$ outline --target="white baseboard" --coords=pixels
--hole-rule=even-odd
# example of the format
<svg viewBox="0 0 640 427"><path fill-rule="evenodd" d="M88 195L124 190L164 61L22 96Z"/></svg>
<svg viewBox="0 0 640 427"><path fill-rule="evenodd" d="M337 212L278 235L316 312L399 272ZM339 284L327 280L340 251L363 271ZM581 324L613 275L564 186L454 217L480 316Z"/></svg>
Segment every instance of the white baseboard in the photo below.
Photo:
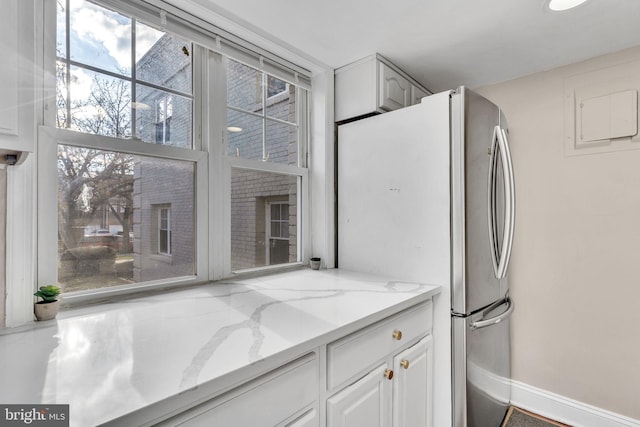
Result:
<svg viewBox="0 0 640 427"><path fill-rule="evenodd" d="M640 427L640 421L596 407L579 402L520 382L511 380L511 404L521 408L560 422L576 427Z"/></svg>

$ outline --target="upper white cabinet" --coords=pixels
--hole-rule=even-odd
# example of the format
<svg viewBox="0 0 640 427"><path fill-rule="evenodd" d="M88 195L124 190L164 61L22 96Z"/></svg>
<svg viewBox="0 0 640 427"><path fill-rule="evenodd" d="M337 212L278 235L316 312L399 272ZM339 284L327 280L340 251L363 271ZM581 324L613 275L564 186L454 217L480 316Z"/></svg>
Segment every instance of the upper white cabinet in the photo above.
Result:
<svg viewBox="0 0 640 427"><path fill-rule="evenodd" d="M17 135L17 129L18 82L18 70L17 66L18 50L18 34L17 11L18 9L17 0L7 0L3 6L3 12L0 16L0 26L3 30L3 39L2 43L5 60L3 64L0 68L0 112L0 134L9 135Z"/></svg>
<svg viewBox="0 0 640 427"><path fill-rule="evenodd" d="M431 94L430 92L417 86L413 85L411 86L410 105L414 105L420 103L422 98L423 98Z"/></svg>
<svg viewBox="0 0 640 427"><path fill-rule="evenodd" d="M405 107L410 105L411 84L406 78L389 66L381 62L379 64L379 102L378 106L382 109L389 111Z"/></svg>
<svg viewBox="0 0 640 427"><path fill-rule="evenodd" d="M375 54L335 70L335 121L339 122L373 113L380 113L394 110L418 103L421 98L431 93L408 75L382 56Z"/></svg>
<svg viewBox="0 0 640 427"><path fill-rule="evenodd" d="M3 63L0 67L0 154L18 151L32 152L34 148L35 134L35 84L36 64L34 26L22 24L35 20L34 2L19 0L5 0L0 18L0 27L2 31L2 38L0 42L4 58Z"/></svg>

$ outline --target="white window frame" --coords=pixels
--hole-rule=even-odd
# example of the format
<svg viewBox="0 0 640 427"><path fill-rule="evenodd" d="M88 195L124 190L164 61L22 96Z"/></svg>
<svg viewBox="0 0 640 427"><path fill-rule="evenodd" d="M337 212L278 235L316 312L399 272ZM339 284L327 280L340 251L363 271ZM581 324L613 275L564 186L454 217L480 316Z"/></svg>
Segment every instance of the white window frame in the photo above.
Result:
<svg viewBox="0 0 640 427"><path fill-rule="evenodd" d="M197 37L192 38L188 32L170 31L193 42L193 73L194 113L193 150L97 135L90 135L55 127L55 107L47 109L47 105L55 105L55 74L48 68L44 74L50 76L45 85L43 125L38 128L38 173L37 200L39 212L57 212L57 180L50 178L57 175L57 145L62 144L162 158L190 161L196 164L196 203L195 212L197 236L204 236L196 240L196 274L192 276L153 281L118 287L75 292L65 295L65 303L70 305L90 302L98 298L138 292L142 289L199 283L226 278L237 274L231 271L230 243L231 169L236 168L275 173L298 177L298 253L299 265L310 255L309 220L309 172L306 167L276 164L228 157L225 136L226 122L226 70L225 57L197 44ZM57 278L57 222L43 214L37 216L38 230L38 246L37 284L55 283ZM298 86L296 92L299 166L306 164L309 129L308 91ZM56 12L55 2L45 2L45 13L44 46L44 65L55 66ZM132 5L116 0L103 0L96 3L136 16L143 24L147 17L131 13ZM207 111L225 111L214 116ZM292 264L283 264L274 267L286 268ZM270 270L270 268L259 267L251 270Z"/></svg>
<svg viewBox="0 0 640 427"><path fill-rule="evenodd" d="M58 248L57 223L57 215L45 214L57 211L57 179L50 178L57 176L57 145L61 144L103 150L123 152L138 155L175 160L180 160L195 163L195 220L194 227L198 236L208 236L207 205L207 153L201 151L191 150L97 135L90 135L64 129L58 129L47 126L40 126L38 134L38 211L42 213L38 218L38 264L37 269L38 283L57 283L57 252ZM65 302L69 304L83 303L106 296L136 292L150 287L165 286L169 284L181 285L203 282L208 279L207 263L208 253L208 245L205 238L196 238L195 251L195 275L138 283L130 285L81 291L65 294Z"/></svg>
<svg viewBox="0 0 640 427"><path fill-rule="evenodd" d="M55 84L50 77L51 52L55 52L55 3L48 0L19 1L18 28L22 55L20 61L24 68L20 81L22 105L18 119L18 142L26 147L23 164L7 167L6 266L6 327L14 327L33 322L33 293L39 284L47 284L47 278L38 276L38 264L48 261L38 257L38 234L46 232L39 223L38 213L45 208L38 206L38 176L45 172L38 168L39 148L29 142L37 140L38 126L46 123L44 116L51 114L52 97L55 93ZM179 9L160 0L152 0L154 4L168 11L167 30L173 32L177 25L181 28L195 25L245 46L248 50L284 59L292 70L302 73L307 72L307 84L314 89L309 94L309 126L310 132L308 184L309 192L305 206L311 206L301 231L308 230L309 236L305 240L305 261L311 256L322 256L328 266L333 266L336 260L335 234L334 159L334 76L333 69L257 33L253 30L231 20L203 4L191 1L182 3ZM223 226L228 220L229 211L213 209L228 201L228 193L215 192L212 185L208 194L211 235L218 237L209 241L210 260L208 278L218 280L228 274L229 237ZM229 165L224 156L223 144L225 120L219 117L210 117L208 122L202 124L201 131L209 146L209 177L212 182L228 183ZM202 90L225 92L219 77L212 74L209 87ZM139 17L142 21L159 24L162 20L158 13L152 11ZM218 44L215 37L201 37L197 43L212 48ZM139 0L131 0L122 7L131 9L144 3ZM220 56L210 53L206 62L220 62ZM221 49L216 51L225 54L228 44L220 43ZM195 39L183 33L184 38ZM179 18L183 24L175 24ZM217 27L211 23L221 23Z"/></svg>

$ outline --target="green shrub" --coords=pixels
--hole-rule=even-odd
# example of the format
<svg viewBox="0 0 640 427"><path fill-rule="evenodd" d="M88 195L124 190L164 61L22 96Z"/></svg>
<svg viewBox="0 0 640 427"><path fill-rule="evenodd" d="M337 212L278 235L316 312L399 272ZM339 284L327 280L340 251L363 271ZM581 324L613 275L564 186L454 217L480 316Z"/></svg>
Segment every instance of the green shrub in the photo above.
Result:
<svg viewBox="0 0 640 427"><path fill-rule="evenodd" d="M68 250L63 253L60 258L61 264L61 270L62 276L86 275L97 274L111 273L115 264L117 252L113 248L105 246L89 246L87 247L79 247Z"/></svg>

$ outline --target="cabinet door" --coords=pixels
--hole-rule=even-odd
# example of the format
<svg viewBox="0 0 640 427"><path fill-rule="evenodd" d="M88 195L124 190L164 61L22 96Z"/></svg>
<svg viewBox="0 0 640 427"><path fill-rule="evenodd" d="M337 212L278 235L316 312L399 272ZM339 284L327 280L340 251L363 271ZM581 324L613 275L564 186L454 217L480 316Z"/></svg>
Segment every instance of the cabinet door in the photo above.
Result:
<svg viewBox="0 0 640 427"><path fill-rule="evenodd" d="M391 381L384 375L388 368L386 364L375 369L355 383L328 399L327 404L327 427L388 427L391 422Z"/></svg>
<svg viewBox="0 0 640 427"><path fill-rule="evenodd" d="M393 427L432 427L432 387L433 355L432 336L430 335L419 342L396 356L393 363L395 376L393 386Z"/></svg>
<svg viewBox="0 0 640 427"><path fill-rule="evenodd" d="M420 104L422 98L427 96L430 94L429 93L414 85L411 85L411 88L410 105Z"/></svg>
<svg viewBox="0 0 640 427"><path fill-rule="evenodd" d="M0 112L0 134L17 135L18 85L18 0L9 0L2 3L2 14L0 14L0 28L2 28L2 41L3 63L0 67Z"/></svg>
<svg viewBox="0 0 640 427"><path fill-rule="evenodd" d="M318 396L317 367L317 359L313 353L245 384L223 395L190 409L167 420L158 425L165 427L174 426L191 427L230 426L277 426L292 418L295 414L316 403ZM301 422L301 426L309 425Z"/></svg>
<svg viewBox="0 0 640 427"><path fill-rule="evenodd" d="M314 408L306 413L302 416L296 419L290 423L285 424L285 427L317 427L319 421L317 412Z"/></svg>
<svg viewBox="0 0 640 427"><path fill-rule="evenodd" d="M391 68L381 62L379 65L379 108L390 111L402 108L409 105L410 87L411 86L408 80Z"/></svg>

